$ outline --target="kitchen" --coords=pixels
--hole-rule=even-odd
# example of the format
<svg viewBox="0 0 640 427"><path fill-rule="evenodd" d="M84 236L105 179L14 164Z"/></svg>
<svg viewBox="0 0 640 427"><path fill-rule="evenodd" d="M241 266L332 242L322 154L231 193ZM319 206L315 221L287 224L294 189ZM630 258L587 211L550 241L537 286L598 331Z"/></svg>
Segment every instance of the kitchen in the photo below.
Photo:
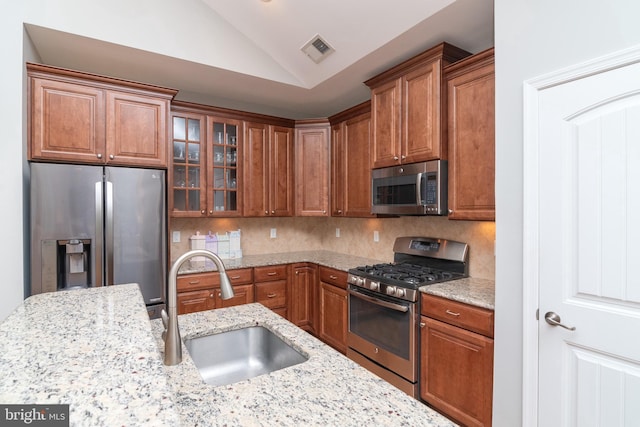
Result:
<svg viewBox="0 0 640 427"><path fill-rule="evenodd" d="M496 317L496 334L504 339L496 341L496 375L494 388L497 400L504 403L497 408L496 424L516 425L521 423L523 407L521 402L522 384L513 378L520 378L522 370L521 329L517 327L521 321L522 288L513 285L521 282L522 236L522 199L520 182L522 150L518 141L522 140L521 107L521 81L539 74L575 62L638 43L638 34L628 9L629 5L622 2L606 6L591 4L585 10L582 2L573 2L560 5L545 3L533 6L524 2L495 2L497 73L497 126L496 144L497 162ZM3 124L9 138L16 141L24 141L24 91L19 83L24 77L24 58L33 59L30 46L24 37L22 22L34 22L44 26L54 26L71 32L88 33L75 27L82 26L82 18L74 24L57 23L56 15L42 16L37 3L14 6L3 15L3 39L25 41L8 44L7 63L12 65L3 69L3 91L8 102L3 105ZM7 222L17 225L7 230L7 240L15 243L3 247L7 300L3 302L7 314L23 299L22 279L23 273L18 266L23 265L21 250L23 215L19 208L5 212ZM13 206L22 206L23 194L22 189L24 153L24 143L7 145L3 160L3 180L7 190L6 202ZM377 228L377 224L369 225L366 221L345 219L341 223L328 226L320 240L340 245L342 241L333 237L337 227L344 234L353 222L370 237ZM288 227L275 218L267 227L279 230L277 240L289 229L315 227L314 220L291 220ZM563 21L552 17L571 17L573 8L582 8L586 23L572 22L572 32L567 32ZM389 248L395 236L387 236L382 226L379 231L385 248ZM359 244L372 254L376 246L368 237ZM597 35L592 29L596 21L599 28L616 30ZM403 219L385 221L404 231ZM248 219L238 227L247 231L255 220ZM562 55L555 56L546 49L553 44ZM189 233L197 228L186 224L184 233ZM269 245L270 238L262 234L265 246ZM235 229L235 224L223 225L224 229ZM491 245L487 245L487 253L492 254ZM539 21L545 21L548 25L538 26ZM129 38L136 38L135 34L129 32ZM473 244L470 239L461 239Z"/></svg>

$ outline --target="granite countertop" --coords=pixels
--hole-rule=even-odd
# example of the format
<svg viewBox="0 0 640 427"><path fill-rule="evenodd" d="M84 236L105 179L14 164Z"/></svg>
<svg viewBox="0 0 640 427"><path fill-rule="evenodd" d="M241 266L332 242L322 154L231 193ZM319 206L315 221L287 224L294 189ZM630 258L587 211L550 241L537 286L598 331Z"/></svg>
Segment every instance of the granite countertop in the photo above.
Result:
<svg viewBox="0 0 640 427"><path fill-rule="evenodd" d="M467 277L467 278L420 287L420 291L424 293L442 297L480 307L492 310L495 310L495 282L492 280Z"/></svg>
<svg viewBox="0 0 640 427"><path fill-rule="evenodd" d="M294 325L257 303L178 316L183 338L210 334L253 325L263 325L310 358L304 363L227 386L214 387L204 383L183 345L183 363L175 366L164 366L162 359L161 320L149 321L142 297L136 284L39 294L29 298L0 324L0 403L5 404L70 404L70 426L110 426L277 425L330 425L455 426L451 421L397 389Z"/></svg>
<svg viewBox="0 0 640 427"><path fill-rule="evenodd" d="M264 375L225 386L214 387L203 382L184 345L182 363L175 366L164 366L184 425L300 426L456 426L452 422L427 406L410 397L260 304L254 303L239 306L189 314L179 316L179 325L183 339L258 325L266 327L309 358L306 362ZM158 346L163 349L161 320L153 320L152 325Z"/></svg>
<svg viewBox="0 0 640 427"><path fill-rule="evenodd" d="M113 426L118 425L141 426L161 425L176 426L180 421L163 368L163 362L152 334L149 319L137 284L123 285L39 294L28 298L0 324L0 404L69 404L71 426Z"/></svg>
<svg viewBox="0 0 640 427"><path fill-rule="evenodd" d="M274 265L309 262L347 272L346 271L357 266L388 262L383 260L366 258L323 250L317 250L315 251L306 251L288 252L257 255L245 255L241 258L223 260L226 269L230 269L247 268ZM200 273L210 271L215 271L215 269L202 267L194 268L187 262L179 269L179 274L185 274Z"/></svg>

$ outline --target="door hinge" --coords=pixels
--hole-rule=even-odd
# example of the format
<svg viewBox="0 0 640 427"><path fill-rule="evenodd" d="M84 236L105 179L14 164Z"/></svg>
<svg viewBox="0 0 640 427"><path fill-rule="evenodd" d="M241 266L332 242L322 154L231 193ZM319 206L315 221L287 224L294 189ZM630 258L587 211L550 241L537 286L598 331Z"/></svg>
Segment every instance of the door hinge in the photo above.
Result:
<svg viewBox="0 0 640 427"><path fill-rule="evenodd" d="M536 309L536 320L539 320L539 309L540 308Z"/></svg>

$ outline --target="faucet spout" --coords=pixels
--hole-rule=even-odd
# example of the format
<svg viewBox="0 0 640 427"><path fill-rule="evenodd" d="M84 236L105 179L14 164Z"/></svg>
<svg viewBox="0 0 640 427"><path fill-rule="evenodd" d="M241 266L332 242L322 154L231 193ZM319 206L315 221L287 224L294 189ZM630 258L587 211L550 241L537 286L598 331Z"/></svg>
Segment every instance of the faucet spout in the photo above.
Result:
<svg viewBox="0 0 640 427"><path fill-rule="evenodd" d="M219 256L209 250L201 249L196 249L185 253L178 258L171 267L169 274L167 311L163 310L161 313L165 329L163 335L165 343L164 365L175 365L180 363L182 359L182 350L181 339L178 325L177 302L177 278L178 272L183 263L196 256L200 256L208 258L215 264L220 275L222 299L228 299L234 297L234 292L222 261Z"/></svg>

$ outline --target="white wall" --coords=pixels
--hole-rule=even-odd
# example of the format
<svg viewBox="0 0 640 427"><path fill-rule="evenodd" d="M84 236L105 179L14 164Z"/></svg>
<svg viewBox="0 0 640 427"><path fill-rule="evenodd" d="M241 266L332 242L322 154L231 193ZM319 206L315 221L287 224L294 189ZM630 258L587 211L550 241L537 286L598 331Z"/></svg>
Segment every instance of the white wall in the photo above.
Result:
<svg viewBox="0 0 640 427"><path fill-rule="evenodd" d="M496 305L494 407L494 427L513 427L522 423L522 237L522 168L523 150L522 95L523 81L561 68L631 46L640 44L640 3L636 0L535 0L495 0L496 100L496 205L497 209L496 246Z"/></svg>

